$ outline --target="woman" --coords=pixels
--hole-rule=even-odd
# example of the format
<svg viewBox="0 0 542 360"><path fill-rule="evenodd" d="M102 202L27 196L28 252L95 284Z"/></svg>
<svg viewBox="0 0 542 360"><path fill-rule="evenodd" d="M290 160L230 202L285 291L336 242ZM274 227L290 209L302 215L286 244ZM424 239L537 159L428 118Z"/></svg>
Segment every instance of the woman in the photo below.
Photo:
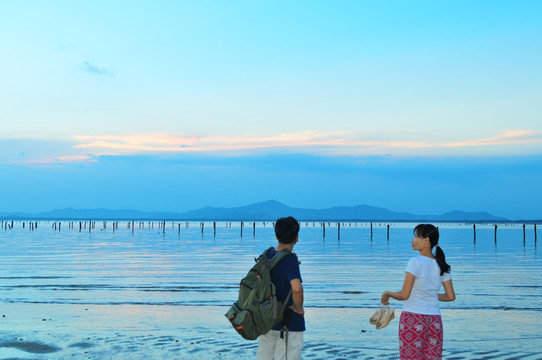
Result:
<svg viewBox="0 0 542 360"><path fill-rule="evenodd" d="M382 295L381 300L384 305L389 305L389 298L405 301L400 318L399 333L400 359L405 360L423 359L432 360L442 359L443 330L438 301L455 301L455 295L450 274L450 266L446 263L444 253L438 244L439 236L438 228L430 224L421 224L415 227L412 242L412 249L419 252L419 256L414 257L409 261L405 271L405 277L401 291L396 292L385 291ZM438 294L442 283L445 293ZM432 253L435 247L435 254Z"/></svg>

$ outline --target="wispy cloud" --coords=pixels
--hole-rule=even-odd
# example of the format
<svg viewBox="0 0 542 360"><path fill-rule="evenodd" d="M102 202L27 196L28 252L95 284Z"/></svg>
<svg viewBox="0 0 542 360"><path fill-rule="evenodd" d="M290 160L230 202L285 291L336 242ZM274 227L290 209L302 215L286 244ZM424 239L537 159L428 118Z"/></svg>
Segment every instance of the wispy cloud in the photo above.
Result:
<svg viewBox="0 0 542 360"><path fill-rule="evenodd" d="M80 67L80 69L86 72L102 76L114 76L114 73L110 70L107 69L103 67L99 67L95 65L94 65L87 61L83 61Z"/></svg>
<svg viewBox="0 0 542 360"><path fill-rule="evenodd" d="M91 58L88 53L71 43L67 43L59 46L58 50L65 53L70 54L79 58L79 69L88 73L101 76L114 76L114 72L106 67L101 67L96 65L93 61L89 61Z"/></svg>
<svg viewBox="0 0 542 360"><path fill-rule="evenodd" d="M357 133L338 131L333 132L309 131L287 134L280 134L266 137L245 135L241 136L207 136L152 134L132 134L88 136L79 136L74 139L80 143L74 147L87 150L97 155L134 154L138 153L211 152L232 152L294 150L300 152L323 154L335 154L368 155L393 153L397 154L435 150L448 151L471 149L474 153L477 149L493 146L517 146L536 145L542 152L542 133L528 130L506 131L494 137L481 138L464 141L444 141L440 142L426 141L421 141L410 134L403 134L402 139L376 139L377 134L369 132Z"/></svg>
<svg viewBox="0 0 542 360"><path fill-rule="evenodd" d="M73 148L77 144L68 139L22 138L13 137L9 138L0 138L0 164L21 164L34 166L44 166L67 163L86 162L92 161L93 156Z"/></svg>
<svg viewBox="0 0 542 360"><path fill-rule="evenodd" d="M94 162L97 160L93 157L88 155L68 155L66 156L57 156L45 158L41 158L23 161L18 163L32 164L35 165L49 165L71 163L81 163Z"/></svg>
<svg viewBox="0 0 542 360"><path fill-rule="evenodd" d="M310 131L263 136L240 135L234 136L205 136L155 133L151 134L130 134L79 136L65 140L11 139L0 139L0 163L14 163L38 166L53 166L69 163L85 163L97 161L97 156L181 154L201 154L238 156L264 154L302 154L322 156L334 155L357 156L389 155L398 156L508 155L531 155L542 154L542 132L526 130L510 130L492 137L483 137L457 141L424 141L425 138L434 139L426 134L412 133L388 133L384 135L369 131L356 133L341 131L330 132Z"/></svg>
<svg viewBox="0 0 542 360"><path fill-rule="evenodd" d="M205 152L236 151L289 148L324 147L343 146L348 145L348 141L342 138L345 134L341 132L327 133L311 131L291 134L280 134L267 137L246 135L242 136L195 136L191 135L143 134L110 135L90 136L79 136L75 138L82 143L74 147L79 148L85 148L106 153L110 151L128 153L151 152Z"/></svg>
<svg viewBox="0 0 542 360"><path fill-rule="evenodd" d="M470 140L470 141L453 142L442 145L448 147L457 147L478 146L501 145L535 144L542 144L542 133L528 130L511 130L497 136L493 137Z"/></svg>

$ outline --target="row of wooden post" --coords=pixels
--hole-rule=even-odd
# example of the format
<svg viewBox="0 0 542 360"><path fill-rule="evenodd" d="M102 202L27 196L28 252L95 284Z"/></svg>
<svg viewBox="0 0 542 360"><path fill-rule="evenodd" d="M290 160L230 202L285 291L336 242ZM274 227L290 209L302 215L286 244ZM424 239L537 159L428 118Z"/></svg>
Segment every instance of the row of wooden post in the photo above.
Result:
<svg viewBox="0 0 542 360"><path fill-rule="evenodd" d="M535 245L537 242L537 227L536 222L534 225L533 223L534 235L534 239ZM523 243L525 246L526 240L526 224L523 224ZM497 243L497 232L498 226L496 223L494 226L494 242ZM474 241L476 244L476 224L473 224Z"/></svg>
<svg viewBox="0 0 542 360"><path fill-rule="evenodd" d="M2 220L0 228L4 228L4 230L11 230L14 226L14 220L6 221ZM32 231L38 228L38 221L29 221L27 227ZM61 231L61 227L62 223L54 221L51 226L56 231ZM87 229L87 222L79 221L79 232ZM96 222L91 220L88 223L88 228L89 234L96 226ZM165 235L166 221L164 220L158 223L160 229ZM341 223L337 222L337 234L338 240L340 240L341 232ZM119 227L119 221L114 221L112 224L112 229L114 233ZM135 227L135 221L128 222L128 228L132 230L133 234ZM494 240L497 244L497 235L498 225L494 224ZM533 223L534 227L534 237L535 245L537 242L537 225ZM523 224L523 240L524 246L526 239L526 224ZM326 238L326 223L322 222L321 224L323 231L323 237ZM240 235L243 236L243 231L245 224L242 220L240 223ZM256 233L256 222L252 222L252 231L254 238ZM474 241L476 244L476 224L473 224L473 233ZM145 226L145 222L139 220L138 227L142 230ZM373 239L373 221L370 224L370 238ZM200 222L201 233L204 233L205 222ZM389 240L390 232L390 225L386 224L388 241ZM76 222L68 222L68 228L73 229ZM213 224L213 233L216 237L216 220ZM148 221L149 228L154 228L154 222ZM107 221L103 221L103 229L107 229ZM180 235L181 229L181 224L179 221L178 226L178 232ZM189 229L189 222L185 222L185 227ZM21 227L25 228L27 222L23 222ZM226 226L231 228L231 222L227 222ZM330 227L331 222L327 223ZM172 222L172 226L174 226L174 222ZM264 228L266 223L264 222Z"/></svg>

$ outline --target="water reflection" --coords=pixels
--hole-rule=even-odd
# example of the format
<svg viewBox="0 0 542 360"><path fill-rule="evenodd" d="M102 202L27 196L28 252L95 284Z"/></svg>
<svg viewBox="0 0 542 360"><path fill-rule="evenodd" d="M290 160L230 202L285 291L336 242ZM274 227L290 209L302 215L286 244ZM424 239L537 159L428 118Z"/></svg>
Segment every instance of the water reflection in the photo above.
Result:
<svg viewBox="0 0 542 360"><path fill-rule="evenodd" d="M55 228L49 222L39 222L37 228L22 227L22 222L14 222L13 229L0 229L1 272L0 297L2 302L85 304L228 305L236 298L238 282L254 262L254 258L266 248L275 244L272 223L245 223L242 238L240 224L227 222L135 223L118 221L118 227L98 222L88 230L64 221ZM308 307L374 307L378 302L382 289L401 288L403 271L409 258L415 255L411 248L412 230L415 224L405 223L389 224L367 223L327 223L324 238L322 223L302 222L300 241L295 249L299 256ZM452 274L458 297L456 302L443 305L448 308L469 309L489 309L506 308L540 310L542 292L540 275L541 265L534 239L534 229L527 228L524 246L522 224L503 224L498 226L497 243L494 238L494 224L477 225L475 239L472 224L438 224L441 234L441 244L452 267Z"/></svg>

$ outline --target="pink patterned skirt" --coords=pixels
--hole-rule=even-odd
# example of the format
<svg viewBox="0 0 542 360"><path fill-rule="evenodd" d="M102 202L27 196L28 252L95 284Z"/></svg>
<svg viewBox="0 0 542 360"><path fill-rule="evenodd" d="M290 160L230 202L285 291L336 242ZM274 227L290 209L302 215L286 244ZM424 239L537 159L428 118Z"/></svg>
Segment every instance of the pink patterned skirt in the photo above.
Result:
<svg viewBox="0 0 542 360"><path fill-rule="evenodd" d="M417 314L403 311L400 318L399 329L400 360L442 360L443 335L443 329L441 315L429 315Z"/></svg>

